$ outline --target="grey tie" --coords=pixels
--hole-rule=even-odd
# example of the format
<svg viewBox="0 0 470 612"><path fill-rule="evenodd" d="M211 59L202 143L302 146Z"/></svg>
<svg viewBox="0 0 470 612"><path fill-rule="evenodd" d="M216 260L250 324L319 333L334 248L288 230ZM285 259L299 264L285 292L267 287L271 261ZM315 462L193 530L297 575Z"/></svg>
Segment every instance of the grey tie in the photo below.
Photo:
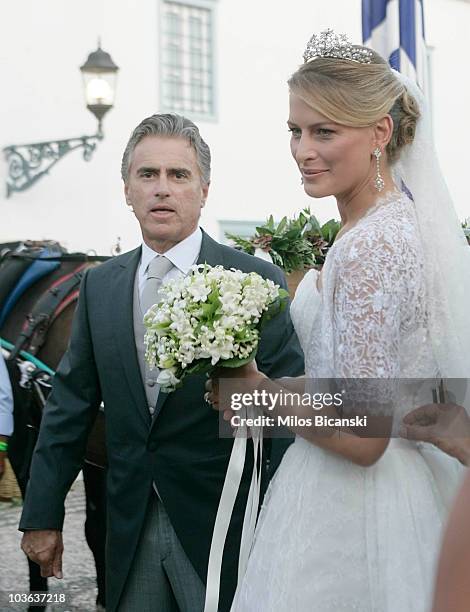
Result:
<svg viewBox="0 0 470 612"><path fill-rule="evenodd" d="M147 277L141 299L141 305L142 313L145 314L149 308L158 302L158 292L161 286L164 277L173 266L172 262L164 256L156 256L150 263L148 268Z"/></svg>

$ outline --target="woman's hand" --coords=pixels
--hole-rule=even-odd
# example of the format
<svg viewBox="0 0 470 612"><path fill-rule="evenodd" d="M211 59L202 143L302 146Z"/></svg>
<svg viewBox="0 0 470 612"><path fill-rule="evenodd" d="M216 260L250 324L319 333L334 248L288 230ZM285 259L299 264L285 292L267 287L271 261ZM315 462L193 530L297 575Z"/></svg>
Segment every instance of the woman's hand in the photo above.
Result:
<svg viewBox="0 0 470 612"><path fill-rule="evenodd" d="M416 409L405 416L400 434L405 438L419 441L430 442L447 454L458 459L463 465L470 466L470 419L464 407L456 404L429 404Z"/></svg>
<svg viewBox="0 0 470 612"><path fill-rule="evenodd" d="M206 391L205 396L205 400L212 405L214 409L223 412L223 419L229 422L235 413L230 407L230 397L234 392L243 393L250 393L254 391L262 380L266 378L264 374L258 370L257 365L255 360L236 368L220 367L216 369L211 378L209 378L205 385ZM224 380L223 397L220 396L220 379Z"/></svg>

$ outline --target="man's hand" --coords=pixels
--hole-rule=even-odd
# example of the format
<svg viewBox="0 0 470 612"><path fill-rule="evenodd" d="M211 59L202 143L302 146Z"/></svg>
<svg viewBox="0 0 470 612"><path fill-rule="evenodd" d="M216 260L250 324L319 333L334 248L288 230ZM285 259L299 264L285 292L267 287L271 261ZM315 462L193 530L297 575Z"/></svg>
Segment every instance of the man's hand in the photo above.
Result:
<svg viewBox="0 0 470 612"><path fill-rule="evenodd" d="M430 404L418 408L404 416L402 428L400 433L404 438L432 443L446 453L456 458L466 466L470 466L470 419L464 407L454 404Z"/></svg>
<svg viewBox="0 0 470 612"><path fill-rule="evenodd" d="M63 548L62 533L58 530L31 530L24 533L21 544L22 551L34 562L40 566L42 577L49 577L54 576L59 579L63 578L62 569L62 558Z"/></svg>
<svg viewBox="0 0 470 612"><path fill-rule="evenodd" d="M205 400L212 405L213 409L223 412L223 419L229 422L235 413L229 406L228 400L234 392L251 393L266 376L259 371L255 360L244 365L236 368L222 367L217 368L213 374L206 382L205 387L206 391L205 396ZM220 395L220 386L219 379L224 379L225 383L224 388L224 399ZM229 378L234 382L229 384Z"/></svg>

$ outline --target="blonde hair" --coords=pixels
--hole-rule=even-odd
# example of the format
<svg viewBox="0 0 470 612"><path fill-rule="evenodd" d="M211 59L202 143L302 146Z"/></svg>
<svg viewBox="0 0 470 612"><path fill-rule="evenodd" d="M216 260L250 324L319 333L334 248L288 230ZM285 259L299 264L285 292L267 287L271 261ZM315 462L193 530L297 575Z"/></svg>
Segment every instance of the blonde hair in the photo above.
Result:
<svg viewBox="0 0 470 612"><path fill-rule="evenodd" d="M402 148L413 141L417 122L420 114L417 102L408 92L406 88L394 75L386 61L376 52L372 50L372 63L368 64L333 58L317 58L300 66L288 81L290 91L299 97L310 107L336 123L352 127L369 127L390 113L394 123L393 135L386 149L388 162L394 162L399 156Z"/></svg>

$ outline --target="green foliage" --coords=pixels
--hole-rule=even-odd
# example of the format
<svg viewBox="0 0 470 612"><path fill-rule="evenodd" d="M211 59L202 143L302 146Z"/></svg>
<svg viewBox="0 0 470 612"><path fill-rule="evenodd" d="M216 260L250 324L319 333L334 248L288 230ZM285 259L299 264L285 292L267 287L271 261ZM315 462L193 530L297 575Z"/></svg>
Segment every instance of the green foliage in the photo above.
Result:
<svg viewBox="0 0 470 612"><path fill-rule="evenodd" d="M222 361L217 365L220 367L235 368L240 367L249 363L256 357L258 346L250 354L250 355L245 358L241 358L235 357L230 359L226 359Z"/></svg>
<svg viewBox="0 0 470 612"><path fill-rule="evenodd" d="M240 236L226 232L226 236L228 239L232 240L236 248L245 252L249 254L253 255L255 251L255 247L254 247L249 240L245 239Z"/></svg>
<svg viewBox="0 0 470 612"><path fill-rule="evenodd" d="M276 224L272 215L267 220L264 225L256 227L256 234L248 239L226 232L227 237L232 240L236 248L252 255L255 253L256 248L260 248L269 254L273 262L284 270L287 274L295 270L302 270L315 266L322 266L328 250L333 243L340 226L339 222L333 219L321 226L316 217L312 215L309 208L305 208L298 216L291 219L284 217Z"/></svg>

